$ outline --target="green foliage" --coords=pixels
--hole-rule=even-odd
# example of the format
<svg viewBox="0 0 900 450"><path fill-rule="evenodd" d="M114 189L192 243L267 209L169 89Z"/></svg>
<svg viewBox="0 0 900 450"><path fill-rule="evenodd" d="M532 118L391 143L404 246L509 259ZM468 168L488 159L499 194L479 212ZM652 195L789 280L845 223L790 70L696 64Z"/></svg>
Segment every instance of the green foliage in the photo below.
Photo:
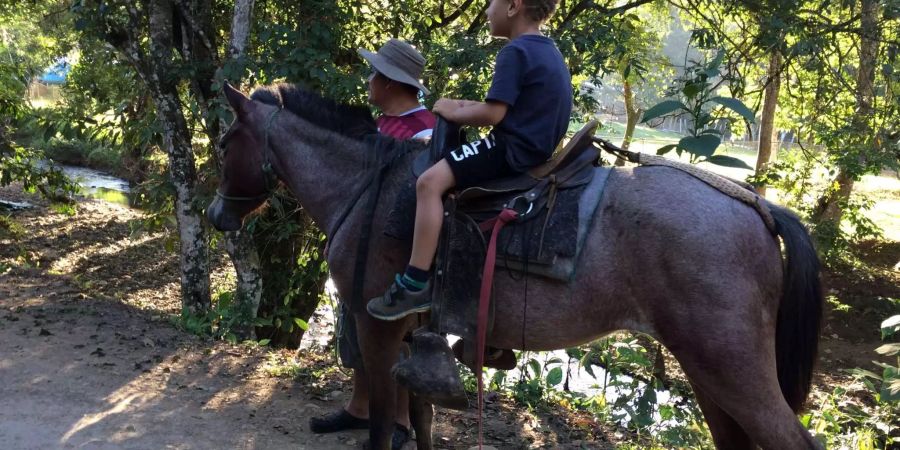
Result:
<svg viewBox="0 0 900 450"><path fill-rule="evenodd" d="M869 370L857 368L850 371L858 383L848 389L839 387L823 397L817 408L802 417L801 421L812 431L830 448L845 448L868 449L892 448L900 442L900 435L897 435L897 423L900 418L900 343L888 343L875 350L879 354L897 358L894 364L873 362L883 370L880 374ZM882 339L887 339L900 331L900 315L895 315L885 320L881 325Z"/></svg>
<svg viewBox="0 0 900 450"><path fill-rule="evenodd" d="M313 226L311 220L299 206L291 195L280 189L269 201L268 208L248 221L245 228L253 234L259 252L262 281L266 288L263 294L256 323L258 336L271 340L271 345L297 348L304 331L308 329L308 320L324 295L324 285L328 275L328 270L324 255L325 236Z"/></svg>
<svg viewBox="0 0 900 450"><path fill-rule="evenodd" d="M739 100L715 95L719 85L731 78L721 76L720 67L725 54L720 50L712 60L704 64L695 62L687 66L683 75L677 78L670 94L681 98L679 100L668 100L661 102L647 110L643 115L642 123L670 115L688 115L691 120L690 135L682 138L677 144L672 144L661 147L656 153L663 155L673 150L680 156L684 153L688 154L691 163L706 162L730 167L749 168L741 159L723 155L714 155L721 142L723 132L717 127L724 122L730 126L735 120L726 111L734 112L748 122L754 121L754 113ZM717 111L712 104L718 104L722 109ZM713 82L717 78L721 79L717 82Z"/></svg>
<svg viewBox="0 0 900 450"><path fill-rule="evenodd" d="M219 291L213 297L211 306L208 310L198 313L193 313L187 310L183 311L176 321L179 326L190 333L225 340L232 343L237 343L240 330L253 320L243 303L235 301L233 292L227 291ZM261 340L260 345L265 345Z"/></svg>
<svg viewBox="0 0 900 450"><path fill-rule="evenodd" d="M649 339L627 335L603 338L589 345L566 349L567 361L547 353L522 352L518 354L520 365L517 376L510 377L507 372L486 370L487 388L504 393L520 404L531 409L541 409L552 403L576 410L589 412L598 420L619 425L628 429L641 444L640 449L648 446L665 448L709 446L711 441L699 407L694 400L689 386L680 381L659 378L658 356L649 357ZM595 394L570 390L570 383L573 379L569 366L572 361L577 361L579 369L600 383L592 386ZM475 390L474 377L464 377L464 383L469 390ZM661 352L658 346L652 353ZM662 393L669 397L664 402Z"/></svg>

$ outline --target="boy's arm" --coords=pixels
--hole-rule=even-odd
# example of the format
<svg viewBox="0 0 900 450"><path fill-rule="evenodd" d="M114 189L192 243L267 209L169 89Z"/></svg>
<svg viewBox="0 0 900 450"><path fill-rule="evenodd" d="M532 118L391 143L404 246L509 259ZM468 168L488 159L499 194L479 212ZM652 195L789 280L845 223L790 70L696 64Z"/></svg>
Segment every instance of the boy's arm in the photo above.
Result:
<svg viewBox="0 0 900 450"><path fill-rule="evenodd" d="M491 101L487 102L482 102L466 100L457 100L442 98L437 101L433 107L432 112L440 115L447 120L458 124L474 126L492 126L501 122L505 116L508 109L508 105L504 103Z"/></svg>

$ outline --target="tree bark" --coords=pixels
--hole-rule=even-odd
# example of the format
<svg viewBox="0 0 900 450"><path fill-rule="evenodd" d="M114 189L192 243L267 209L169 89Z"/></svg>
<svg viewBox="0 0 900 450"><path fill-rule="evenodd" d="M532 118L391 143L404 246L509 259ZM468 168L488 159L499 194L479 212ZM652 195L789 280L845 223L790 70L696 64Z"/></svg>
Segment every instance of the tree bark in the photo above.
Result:
<svg viewBox="0 0 900 450"><path fill-rule="evenodd" d="M245 52L246 47L249 41L250 23L255 1L253 0L235 0L235 6L232 24L231 37L229 42L228 53L229 58L236 59L242 56Z"/></svg>
<svg viewBox="0 0 900 450"><path fill-rule="evenodd" d="M755 170L757 176L767 169L773 158L773 148L777 148L776 136L774 122L780 88L781 77L782 55L778 50L774 50L770 57L767 78L767 85L765 89L764 100L760 123L758 155ZM766 185L757 186L757 190L760 195L765 196Z"/></svg>
<svg viewBox="0 0 900 450"><path fill-rule="evenodd" d="M634 132L640 116L640 110L636 107L633 90L630 82L626 79L623 80L623 92L626 114L626 128L621 147L624 150L628 150L633 139ZM624 166L625 162L621 157L617 157L615 162L616 166Z"/></svg>
<svg viewBox="0 0 900 450"><path fill-rule="evenodd" d="M248 320L237 331L243 338L250 339L255 338L253 321L257 316L263 291L263 281L260 275L260 258L251 232L225 232L226 249L232 261L237 280L235 296L240 303L243 316ZM236 0L228 49L228 56L225 63L238 61L243 55L249 40L250 24L254 4L254 0ZM223 82L221 68L215 76L219 83ZM220 129L223 134L227 128L226 124L222 123ZM223 155L219 152L216 156L221 163ZM215 142L220 142L222 135L216 136Z"/></svg>
<svg viewBox="0 0 900 450"><path fill-rule="evenodd" d="M637 108L631 83L626 79L623 84L624 86L624 100L626 112L626 126L625 133L622 144L622 148L626 150L630 147L636 126L640 117L640 110Z"/></svg>
<svg viewBox="0 0 900 450"><path fill-rule="evenodd" d="M180 238L181 288L183 311L193 313L208 309L210 302L210 290L207 233L200 212L194 209L192 205L196 189L196 172L191 143L191 139L178 94L176 80L170 75L173 71L173 5L170 0L151 0L149 4L150 62L147 80L157 110L159 122L162 128L163 146L168 155L170 180L175 189L175 212Z"/></svg>
<svg viewBox="0 0 900 450"><path fill-rule="evenodd" d="M873 112L875 67L881 33L881 29L878 25L878 0L861 0L861 26L860 31L859 70L857 74L857 83L856 102L857 110L853 120L853 132L863 136L871 135L869 119ZM844 208L849 200L855 182L861 174L854 173L846 167L839 167L839 172L834 181L838 185L837 189L828 190L820 200L813 220L820 224L830 223L833 227L838 227L843 216ZM866 156L864 152L860 152L858 163L859 167L864 167L866 163Z"/></svg>

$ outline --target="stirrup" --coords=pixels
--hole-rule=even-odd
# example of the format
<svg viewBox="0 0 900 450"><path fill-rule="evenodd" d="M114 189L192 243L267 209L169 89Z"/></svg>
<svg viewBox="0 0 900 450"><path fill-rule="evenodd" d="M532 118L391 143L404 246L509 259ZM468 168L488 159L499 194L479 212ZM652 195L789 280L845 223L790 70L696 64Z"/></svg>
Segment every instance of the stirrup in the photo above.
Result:
<svg viewBox="0 0 900 450"><path fill-rule="evenodd" d="M469 405L465 390L461 381L452 351L445 338L436 333L417 329L412 336L412 355L407 359L396 364L392 369L391 373L396 381L429 403L447 408L461 410L467 409Z"/></svg>

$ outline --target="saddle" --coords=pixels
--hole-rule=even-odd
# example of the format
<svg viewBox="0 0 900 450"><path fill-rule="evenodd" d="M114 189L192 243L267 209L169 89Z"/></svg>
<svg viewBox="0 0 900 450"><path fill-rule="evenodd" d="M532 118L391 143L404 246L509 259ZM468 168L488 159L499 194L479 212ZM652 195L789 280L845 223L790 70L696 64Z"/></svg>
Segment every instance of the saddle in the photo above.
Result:
<svg viewBox="0 0 900 450"><path fill-rule="evenodd" d="M507 209L516 210L517 218L498 234L496 267L563 280L569 280L574 272L574 262L601 192L608 169L594 167L599 157L592 144L592 137L599 124L591 120L564 145L560 145L548 162L518 176L498 180L449 193L444 203L445 217L435 261L431 328L435 331L454 334L463 338L469 354L476 334L478 299L490 235L483 232L483 225ZM413 171L417 177L442 157L443 149L459 146L465 139L459 127L439 119L433 133L431 149L415 159ZM585 207L583 197L589 197Z"/></svg>
<svg viewBox="0 0 900 450"><path fill-rule="evenodd" d="M543 164L517 176L492 181L476 187L470 187L454 193L452 197L456 199L456 208L461 212L480 217L509 207L518 210L520 221L530 218L551 200L551 196L558 190L571 188L583 185L590 181L592 173L590 168L598 157L592 146L592 138L599 125L598 121L592 120L585 125L563 146L561 142L551 159ZM457 147L466 139L460 127L439 118L433 132L430 150L417 156L413 164L413 172L416 178L442 158L443 149Z"/></svg>

